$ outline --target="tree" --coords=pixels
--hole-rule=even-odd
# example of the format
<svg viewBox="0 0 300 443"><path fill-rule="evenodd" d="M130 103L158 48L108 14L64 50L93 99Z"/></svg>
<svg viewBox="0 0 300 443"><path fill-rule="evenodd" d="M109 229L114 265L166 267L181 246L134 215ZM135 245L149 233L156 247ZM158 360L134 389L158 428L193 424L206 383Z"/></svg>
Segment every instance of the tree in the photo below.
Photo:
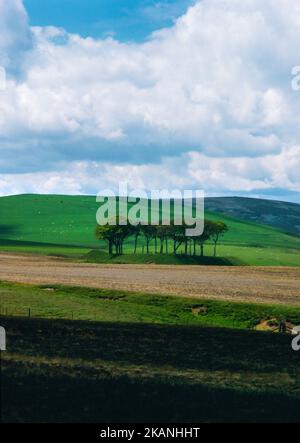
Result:
<svg viewBox="0 0 300 443"><path fill-rule="evenodd" d="M164 246L164 242L165 244L165 249L167 254L168 250L167 244L170 233L170 231L169 226L161 225L159 225L155 227L156 231L156 235L160 242L160 254L163 254Z"/></svg>
<svg viewBox="0 0 300 443"><path fill-rule="evenodd" d="M117 219L116 225L112 225L98 226L96 230L96 237L100 240L105 240L108 244L108 251L111 256L114 252L119 255L123 254L123 247L125 240L129 237L134 237L134 254L137 254L137 245L139 236L143 236L145 240L147 254L149 254L150 241L155 240L155 253L164 254L164 243L166 252L168 255L168 241L170 238L173 242L173 252L175 256L180 246L184 245L185 255L197 255L197 244L200 245L200 256L204 257L204 248L205 244L208 240L212 240L214 245L214 256L216 256L219 239L228 231L227 225L222 222L214 222L209 220L205 220L203 233L199 236L195 237L188 237L185 235L187 226L183 225L180 226L174 225L167 226L163 225L154 226L150 225L143 225L139 223L135 225L127 224L120 224L120 219ZM160 248L157 248L157 239L160 243Z"/></svg>
<svg viewBox="0 0 300 443"><path fill-rule="evenodd" d="M186 229L184 225L179 226L175 225L170 225L172 226L168 226L168 235L173 241L173 251L174 255L176 255L179 247L185 242L186 238L185 233L185 229Z"/></svg>
<svg viewBox="0 0 300 443"><path fill-rule="evenodd" d="M146 249L148 255L149 253L149 247L151 240L153 240L155 238L156 234L156 226L146 225L141 225L141 231L143 234L145 238L146 242Z"/></svg>
<svg viewBox="0 0 300 443"><path fill-rule="evenodd" d="M113 248L116 244L116 226L112 226L108 225L102 226L98 225L96 229L96 238L99 240L103 240L107 241L108 245L109 254L112 255L113 253Z"/></svg>
<svg viewBox="0 0 300 443"><path fill-rule="evenodd" d="M204 257L204 246L205 242L209 240L211 237L214 231L214 227L215 223L211 221L207 220L205 220L204 225L204 229L203 233L199 236L198 235L197 240L200 245L200 249L201 253L200 252L201 257Z"/></svg>
<svg viewBox="0 0 300 443"><path fill-rule="evenodd" d="M113 249L115 246L115 252L118 256L123 254L123 246L125 239L131 235L135 232L135 227L131 225L118 225L120 224L112 225L107 225L101 226L97 226L96 231L96 238L100 240L106 240L108 243L109 254L112 255L113 253ZM118 222L119 224L119 219Z"/></svg>
<svg viewBox="0 0 300 443"><path fill-rule="evenodd" d="M211 238L214 243L214 257L216 257L217 253L217 245L220 238L227 232L228 232L228 227L225 223L221 222L214 222L213 231L211 237Z"/></svg>
<svg viewBox="0 0 300 443"><path fill-rule="evenodd" d="M137 224L135 227L134 232L134 254L138 253L137 252L138 237L139 238L141 236L142 232L141 228L141 224Z"/></svg>

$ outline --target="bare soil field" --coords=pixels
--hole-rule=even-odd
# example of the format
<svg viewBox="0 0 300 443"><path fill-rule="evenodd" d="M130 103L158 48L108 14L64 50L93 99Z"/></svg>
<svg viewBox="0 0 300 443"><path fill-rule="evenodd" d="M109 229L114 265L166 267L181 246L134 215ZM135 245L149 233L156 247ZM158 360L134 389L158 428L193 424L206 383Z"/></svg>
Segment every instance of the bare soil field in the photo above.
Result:
<svg viewBox="0 0 300 443"><path fill-rule="evenodd" d="M58 284L117 289L121 290L184 296L191 296L200 298L219 299L235 301L243 301L259 303L270 303L296 305L300 305L300 269L283 267L233 267L199 266L138 265L108 265L73 262L57 258L16 254L0 253L0 280L14 282L38 284Z"/></svg>

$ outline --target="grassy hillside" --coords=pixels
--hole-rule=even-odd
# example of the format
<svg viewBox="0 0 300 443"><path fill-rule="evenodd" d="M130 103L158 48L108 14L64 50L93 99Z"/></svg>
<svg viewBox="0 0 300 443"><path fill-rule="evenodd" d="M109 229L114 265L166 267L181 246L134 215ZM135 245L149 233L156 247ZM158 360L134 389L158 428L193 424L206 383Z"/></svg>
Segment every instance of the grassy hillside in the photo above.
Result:
<svg viewBox="0 0 300 443"><path fill-rule="evenodd" d="M5 238L13 240L35 242L39 242L51 244L76 245L91 247L96 246L97 244L94 234L96 222L96 215L97 205L95 197L74 196L36 195L18 195L20 196L4 197L0 198L0 238Z"/></svg>
<svg viewBox="0 0 300 443"><path fill-rule="evenodd" d="M278 201L260 199L236 197L219 197L217 198L206 198L206 206L209 211L216 212L243 220L271 226L295 234L300 235L300 204Z"/></svg>
<svg viewBox="0 0 300 443"><path fill-rule="evenodd" d="M84 196L69 196L22 195L18 196L0 198L0 246L2 250L64 255L78 257L93 248L103 249L105 245L98 242L94 236L96 211L98 206L94 197ZM300 238L288 234L278 229L240 220L220 214L206 211L206 217L215 220L222 220L229 226L230 230L222 240L222 244L219 248L219 255L233 263L271 265L300 265ZM127 244L127 252L132 251L131 240ZM207 255L212 255L212 247L207 246Z"/></svg>

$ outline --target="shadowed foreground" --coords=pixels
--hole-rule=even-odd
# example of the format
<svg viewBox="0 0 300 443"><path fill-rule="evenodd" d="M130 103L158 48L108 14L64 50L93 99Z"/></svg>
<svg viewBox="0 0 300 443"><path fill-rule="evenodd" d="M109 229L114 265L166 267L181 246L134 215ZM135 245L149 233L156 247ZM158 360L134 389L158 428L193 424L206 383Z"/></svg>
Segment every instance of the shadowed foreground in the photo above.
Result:
<svg viewBox="0 0 300 443"><path fill-rule="evenodd" d="M249 331L240 331L228 329L138 324L76 322L14 318L2 318L1 322L8 332L8 352L2 355L2 421L7 422L124 422L155 421L166 422L279 421L299 421L300 395L300 376L299 355L291 350L289 336Z"/></svg>

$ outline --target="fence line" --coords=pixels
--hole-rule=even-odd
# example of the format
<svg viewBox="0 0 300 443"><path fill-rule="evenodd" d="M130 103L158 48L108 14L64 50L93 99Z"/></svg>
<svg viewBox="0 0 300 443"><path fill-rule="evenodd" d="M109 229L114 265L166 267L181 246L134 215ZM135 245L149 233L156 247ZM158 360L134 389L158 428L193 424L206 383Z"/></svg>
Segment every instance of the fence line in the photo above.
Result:
<svg viewBox="0 0 300 443"><path fill-rule="evenodd" d="M96 320L96 314L94 314L93 319L91 317L87 318L75 318L73 311L60 315L49 315L36 312L32 307L21 309L15 309L1 305L0 308L0 317L17 317L21 318L44 319L70 320L74 321L79 320L87 321L91 321Z"/></svg>

